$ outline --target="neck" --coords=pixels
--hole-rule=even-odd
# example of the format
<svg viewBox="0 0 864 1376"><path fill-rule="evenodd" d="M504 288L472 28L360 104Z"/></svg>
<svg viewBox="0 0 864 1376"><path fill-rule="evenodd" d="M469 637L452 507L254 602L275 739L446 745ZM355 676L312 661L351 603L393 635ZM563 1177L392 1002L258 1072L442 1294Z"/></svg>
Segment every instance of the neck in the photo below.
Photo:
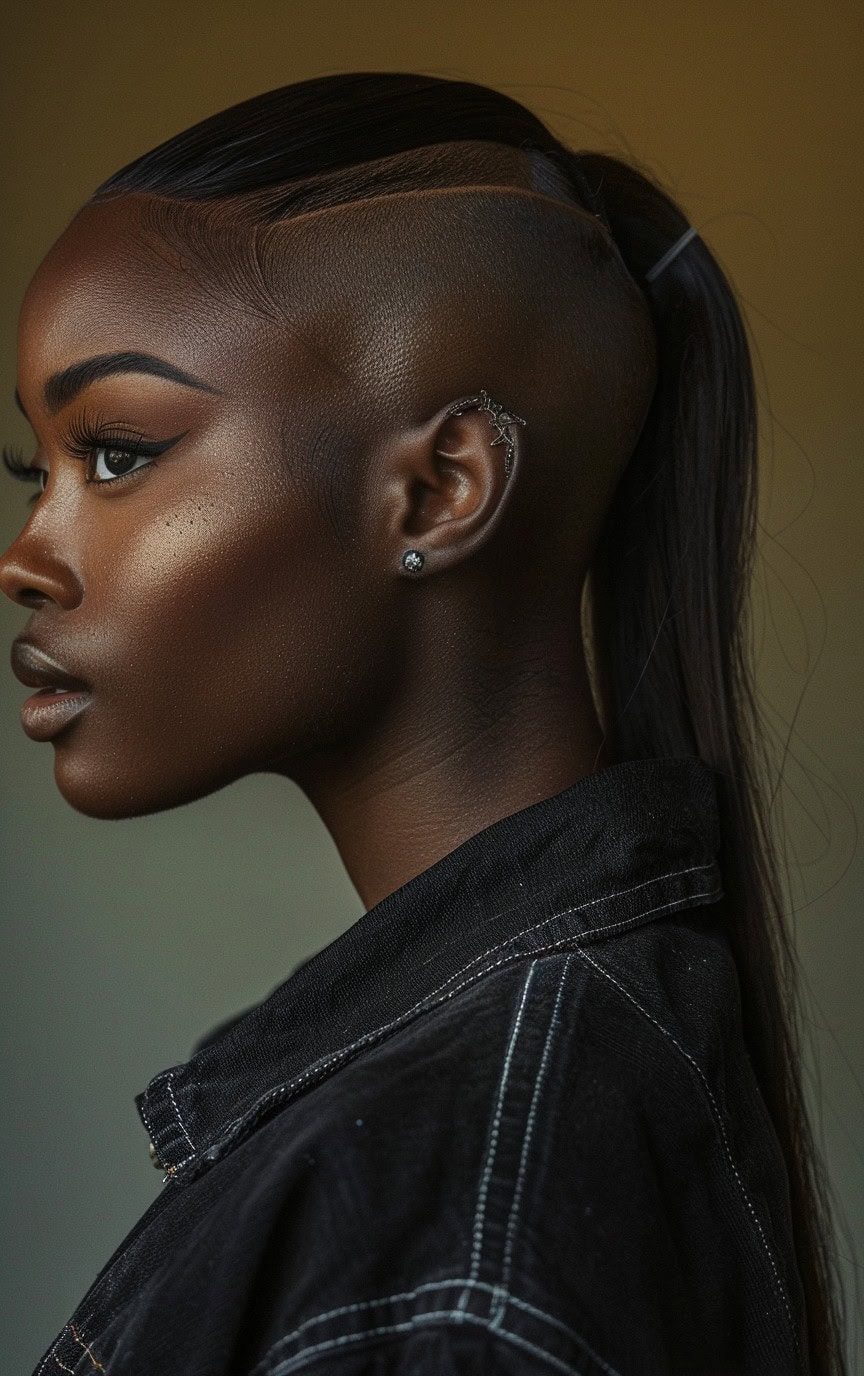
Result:
<svg viewBox="0 0 864 1376"><path fill-rule="evenodd" d="M441 683L441 670L432 692L422 672L400 696L399 703L358 743L304 760L286 771L306 793L332 835L348 873L367 909L482 829L501 818L552 795L608 763L581 645L559 643L556 651L546 639L541 653L515 667L512 660L481 673L470 657L459 659L458 682ZM466 663L472 681L466 684Z"/></svg>

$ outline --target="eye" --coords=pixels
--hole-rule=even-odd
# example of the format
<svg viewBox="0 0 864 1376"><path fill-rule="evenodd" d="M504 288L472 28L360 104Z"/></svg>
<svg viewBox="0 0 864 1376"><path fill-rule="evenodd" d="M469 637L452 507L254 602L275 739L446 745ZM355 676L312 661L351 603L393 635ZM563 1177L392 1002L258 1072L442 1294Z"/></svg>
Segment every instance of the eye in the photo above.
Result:
<svg viewBox="0 0 864 1376"><path fill-rule="evenodd" d="M85 414L73 420L62 439L62 446L68 454L86 464L86 482L101 485L117 483L143 468L155 465L156 460L175 445L187 432L159 441L146 440L141 433L118 423L117 427L109 427L105 421Z"/></svg>
<svg viewBox="0 0 864 1376"><path fill-rule="evenodd" d="M129 473L152 462L152 455L144 453L137 449L127 448L115 445L93 447L93 457L91 482L104 482L125 476Z"/></svg>

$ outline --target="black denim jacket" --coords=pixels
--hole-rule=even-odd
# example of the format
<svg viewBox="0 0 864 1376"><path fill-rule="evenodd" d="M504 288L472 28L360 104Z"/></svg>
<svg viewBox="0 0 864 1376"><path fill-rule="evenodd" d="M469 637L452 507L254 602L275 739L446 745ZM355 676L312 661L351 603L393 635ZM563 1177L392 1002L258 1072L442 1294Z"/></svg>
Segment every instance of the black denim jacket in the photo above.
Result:
<svg viewBox="0 0 864 1376"><path fill-rule="evenodd" d="M39 1375L286 1376L295 1372L423 1376L427 1373L567 1373L571 1376L805 1372L806 1337L802 1290L793 1250L786 1169L742 1036L737 970L717 914L722 887L714 772L696 757L616 764L486 828L372 908L251 1010L201 1043L188 1062L157 1074L136 1102L166 1179L160 1195L112 1257L37 1369Z"/></svg>

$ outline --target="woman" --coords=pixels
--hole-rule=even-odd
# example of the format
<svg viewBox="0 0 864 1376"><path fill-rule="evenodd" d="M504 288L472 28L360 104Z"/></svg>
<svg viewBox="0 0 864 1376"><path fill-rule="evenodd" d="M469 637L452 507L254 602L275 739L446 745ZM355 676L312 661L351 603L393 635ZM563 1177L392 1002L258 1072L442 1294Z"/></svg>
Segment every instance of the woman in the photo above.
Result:
<svg viewBox="0 0 864 1376"><path fill-rule="evenodd" d="M21 310L18 400L38 439L31 465L5 452L6 467L41 484L29 520L0 563L2 590L32 613L11 654L15 673L38 691L21 708L25 731L54 745L56 784L70 805L93 818L130 817L187 803L255 770L295 779L328 827L368 911L251 1011L202 1040L187 1062L156 1075L137 1102L165 1188L101 1273L37 1370L264 1376L294 1372L841 1373L837 1288L821 1177L802 1103L793 968L758 778L757 724L744 621L755 521L755 398L744 328L727 280L680 210L649 178L611 157L569 151L523 106L483 86L406 74L357 73L312 80L265 93L196 124L107 179L38 266Z"/></svg>

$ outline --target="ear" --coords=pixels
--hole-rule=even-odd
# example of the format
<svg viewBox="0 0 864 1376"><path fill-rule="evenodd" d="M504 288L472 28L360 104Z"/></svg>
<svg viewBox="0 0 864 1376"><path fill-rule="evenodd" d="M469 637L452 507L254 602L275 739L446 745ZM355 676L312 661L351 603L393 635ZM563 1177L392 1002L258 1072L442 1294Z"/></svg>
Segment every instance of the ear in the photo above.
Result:
<svg viewBox="0 0 864 1376"><path fill-rule="evenodd" d="M394 571L413 579L445 569L469 557L492 537L502 520L521 471L523 442L520 431L526 422L483 392L448 405L422 426L401 437L388 453L388 543ZM423 560L410 559L407 568L402 561L406 550L418 551Z"/></svg>

